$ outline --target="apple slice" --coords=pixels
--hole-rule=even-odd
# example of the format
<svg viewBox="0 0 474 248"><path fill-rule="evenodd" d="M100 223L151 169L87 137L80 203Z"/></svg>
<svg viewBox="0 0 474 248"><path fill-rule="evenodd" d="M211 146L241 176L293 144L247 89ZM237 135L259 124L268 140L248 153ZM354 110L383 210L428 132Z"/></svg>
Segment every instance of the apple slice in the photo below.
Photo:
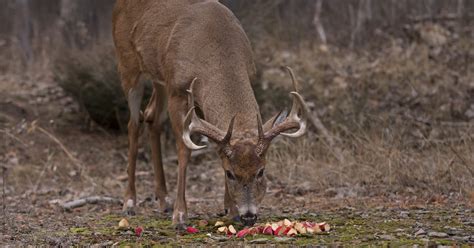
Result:
<svg viewBox="0 0 474 248"><path fill-rule="evenodd" d="M243 238L248 235L249 235L250 230L247 228L246 228L242 230L237 233L236 236L239 238Z"/></svg>
<svg viewBox="0 0 474 248"><path fill-rule="evenodd" d="M255 234L262 234L264 233L264 229L267 227L262 226L258 226L254 228L255 230ZM270 228L271 230L271 227Z"/></svg>
<svg viewBox="0 0 474 248"><path fill-rule="evenodd" d="M264 228L262 232L264 234L269 235L273 235L274 233L273 228L272 230L272 226L268 226Z"/></svg>
<svg viewBox="0 0 474 248"><path fill-rule="evenodd" d="M198 233L199 231L199 230L193 227L187 227L186 231L191 234Z"/></svg>
<svg viewBox="0 0 474 248"><path fill-rule="evenodd" d="M272 223L271 226L271 227L274 232L281 226L276 223Z"/></svg>
<svg viewBox="0 0 474 248"><path fill-rule="evenodd" d="M120 220L119 225L118 223L119 228L124 229L128 228L130 226L128 220L124 218Z"/></svg>
<svg viewBox="0 0 474 248"><path fill-rule="evenodd" d="M298 233L299 232L301 234L306 234L307 230L306 232L306 228L302 223L298 222L296 222L294 227Z"/></svg>
<svg viewBox="0 0 474 248"><path fill-rule="evenodd" d="M286 219L284 219L283 224L284 226L289 227L293 226L293 224L290 220Z"/></svg>
<svg viewBox="0 0 474 248"><path fill-rule="evenodd" d="M143 228L139 226L135 229L135 233L137 237L141 237L143 232Z"/></svg>
<svg viewBox="0 0 474 248"><path fill-rule="evenodd" d="M289 228L291 229L285 234L288 236L294 236L298 234L297 230L293 228Z"/></svg>
<svg viewBox="0 0 474 248"><path fill-rule="evenodd" d="M321 231L326 232L330 231L330 227L329 224L325 223L327 222L321 222L323 223L318 223L318 225L321 230Z"/></svg>
<svg viewBox="0 0 474 248"><path fill-rule="evenodd" d="M228 228L226 226L222 226L218 228L218 232L221 233L227 233L228 232Z"/></svg>
<svg viewBox="0 0 474 248"><path fill-rule="evenodd" d="M302 223L304 227L308 228L308 227L312 228L316 226L314 225L316 224L306 221Z"/></svg>
<svg viewBox="0 0 474 248"><path fill-rule="evenodd" d="M228 230L231 234L236 234L237 232L235 228L234 229L233 225L229 225Z"/></svg>
<svg viewBox="0 0 474 248"><path fill-rule="evenodd" d="M281 236L286 229L284 226L280 226L274 231L274 235L279 236Z"/></svg>
<svg viewBox="0 0 474 248"><path fill-rule="evenodd" d="M223 226L226 224L222 221L216 221L215 225L214 226L218 227Z"/></svg>

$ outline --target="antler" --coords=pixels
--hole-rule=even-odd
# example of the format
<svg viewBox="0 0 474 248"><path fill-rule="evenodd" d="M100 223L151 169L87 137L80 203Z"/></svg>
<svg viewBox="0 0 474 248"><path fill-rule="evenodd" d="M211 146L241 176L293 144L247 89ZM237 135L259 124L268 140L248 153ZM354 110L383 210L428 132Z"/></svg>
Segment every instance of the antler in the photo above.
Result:
<svg viewBox="0 0 474 248"><path fill-rule="evenodd" d="M211 139L215 142L222 145L226 145L230 142L232 135L235 118L235 115L231 120L227 132L223 131L206 121L198 117L195 110L193 90L195 82L197 81L197 78L194 78L191 84L189 89L187 91L189 96L188 99L188 104L191 108L186 115L183 126L183 133L182 137L185 144L189 149L193 150L197 150L202 149L206 147L205 145L201 146L194 143L191 139L191 133L197 133L206 136Z"/></svg>
<svg viewBox="0 0 474 248"><path fill-rule="evenodd" d="M297 81L295 75L290 67L285 67L288 71L291 77L293 85L294 90L290 93L293 97L293 101L291 110L285 120L280 120L286 115L286 111L283 112L276 116L271 119L272 123L270 126L267 122L264 127L269 128L269 130L265 132L262 130L264 130L260 116L258 116L258 127L259 141L257 145L257 153L262 154L268 147L271 141L277 136L281 134L285 136L294 138L302 136L306 132L307 126L307 118L309 111L302 96L298 93L297 88ZM298 128L298 130L292 133L286 133L284 132L290 130ZM300 111L301 113L301 117L297 116Z"/></svg>

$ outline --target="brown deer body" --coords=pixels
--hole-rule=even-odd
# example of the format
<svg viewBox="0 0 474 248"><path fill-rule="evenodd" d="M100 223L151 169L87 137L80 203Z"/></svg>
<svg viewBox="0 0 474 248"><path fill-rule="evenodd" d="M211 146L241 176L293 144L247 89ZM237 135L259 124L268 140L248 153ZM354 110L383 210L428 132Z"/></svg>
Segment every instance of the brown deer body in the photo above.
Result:
<svg viewBox="0 0 474 248"><path fill-rule="evenodd" d="M113 33L123 90L127 97L130 111L130 120L128 126L129 149L128 156L128 185L125 197L124 211L133 213L136 202L135 179L135 167L137 154L140 119L140 105L143 95L143 86L139 81L140 74L148 74L153 79L153 94L143 116L149 128L152 156L156 182L155 194L161 209L167 208L169 203L162 165L160 141L161 126L166 105L176 139L178 158L178 187L173 214L173 223L179 225L185 224L187 213L185 194L186 170L191 150L204 148L193 143L190 137L191 133L205 135L217 144L217 150L222 160L222 164L226 174L225 208L232 217L239 215L244 223L250 225L255 222L258 206L265 192L265 180L263 176L265 164L265 153L272 139L284 131L297 128L297 132L287 136L299 136L304 133L305 122L296 115L300 109L303 114L307 111L301 96L296 92L292 92L294 99L293 107L289 116L277 115L262 126L259 109L250 82L255 72L250 43L238 20L227 8L215 1L181 0L118 0L113 13ZM201 110L203 120L195 114L195 106Z"/></svg>

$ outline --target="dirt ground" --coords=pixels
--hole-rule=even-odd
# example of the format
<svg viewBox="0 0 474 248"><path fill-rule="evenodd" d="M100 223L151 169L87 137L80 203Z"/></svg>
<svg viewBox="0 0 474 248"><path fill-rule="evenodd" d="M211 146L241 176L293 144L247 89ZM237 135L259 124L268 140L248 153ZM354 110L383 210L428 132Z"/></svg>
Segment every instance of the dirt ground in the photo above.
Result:
<svg viewBox="0 0 474 248"><path fill-rule="evenodd" d="M154 212L153 183L149 158L146 146L140 152L138 170L138 197L140 205L137 217L128 217L132 228L125 230L118 229L118 223L122 217L120 202L110 203L90 204L68 211L60 207L65 202L90 196L105 196L120 200L124 191L125 180L127 141L125 135L111 132L96 126L79 124L78 106L48 79L26 80L20 77L2 77L0 83L0 124L1 129L0 158L3 173L1 178L2 198L0 245L5 246L36 245L55 246L87 245L101 246L127 246L179 245L190 246L244 246L256 244L315 245L330 246L334 245L413 246L474 246L474 220L473 199L454 193L447 195L426 193L408 194L378 193L361 195L349 188L333 188L325 190L316 190L297 182L284 184L270 173L268 191L261 209L260 222L285 219L318 221L330 223L331 229L329 233L311 236L300 236L286 239L259 235L243 239L227 238L218 234L212 223L223 218L223 172L214 153L210 152L194 157L188 171L187 197L191 225L197 225L198 220L208 220L210 225L202 228L198 234L177 233L171 225L170 216ZM174 198L176 179L176 162L174 158L174 147L165 145L165 168L170 196ZM133 228L139 226L144 228L144 236L136 237Z"/></svg>

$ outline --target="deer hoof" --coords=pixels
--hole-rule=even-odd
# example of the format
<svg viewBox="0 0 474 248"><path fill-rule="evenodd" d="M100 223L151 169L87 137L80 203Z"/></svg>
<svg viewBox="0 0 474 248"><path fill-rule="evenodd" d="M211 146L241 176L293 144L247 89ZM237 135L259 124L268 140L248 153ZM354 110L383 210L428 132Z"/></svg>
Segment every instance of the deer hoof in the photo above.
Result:
<svg viewBox="0 0 474 248"><path fill-rule="evenodd" d="M166 198L158 199L159 198L155 199L158 201L159 206L158 211L162 213L171 213L173 209L172 204L172 200L168 197L164 197Z"/></svg>
<svg viewBox="0 0 474 248"><path fill-rule="evenodd" d="M177 224L173 225L175 226L175 230L179 232L185 231L187 228L186 224L182 223Z"/></svg>
<svg viewBox="0 0 474 248"><path fill-rule="evenodd" d="M135 205L133 200L132 199L128 199L124 204L123 209L123 213L128 216L134 216L136 214L135 211Z"/></svg>
<svg viewBox="0 0 474 248"><path fill-rule="evenodd" d="M177 230L179 230L183 227L186 228L186 223L187 215L185 212L179 211L174 211L172 221L173 219L173 224L174 224Z"/></svg>

